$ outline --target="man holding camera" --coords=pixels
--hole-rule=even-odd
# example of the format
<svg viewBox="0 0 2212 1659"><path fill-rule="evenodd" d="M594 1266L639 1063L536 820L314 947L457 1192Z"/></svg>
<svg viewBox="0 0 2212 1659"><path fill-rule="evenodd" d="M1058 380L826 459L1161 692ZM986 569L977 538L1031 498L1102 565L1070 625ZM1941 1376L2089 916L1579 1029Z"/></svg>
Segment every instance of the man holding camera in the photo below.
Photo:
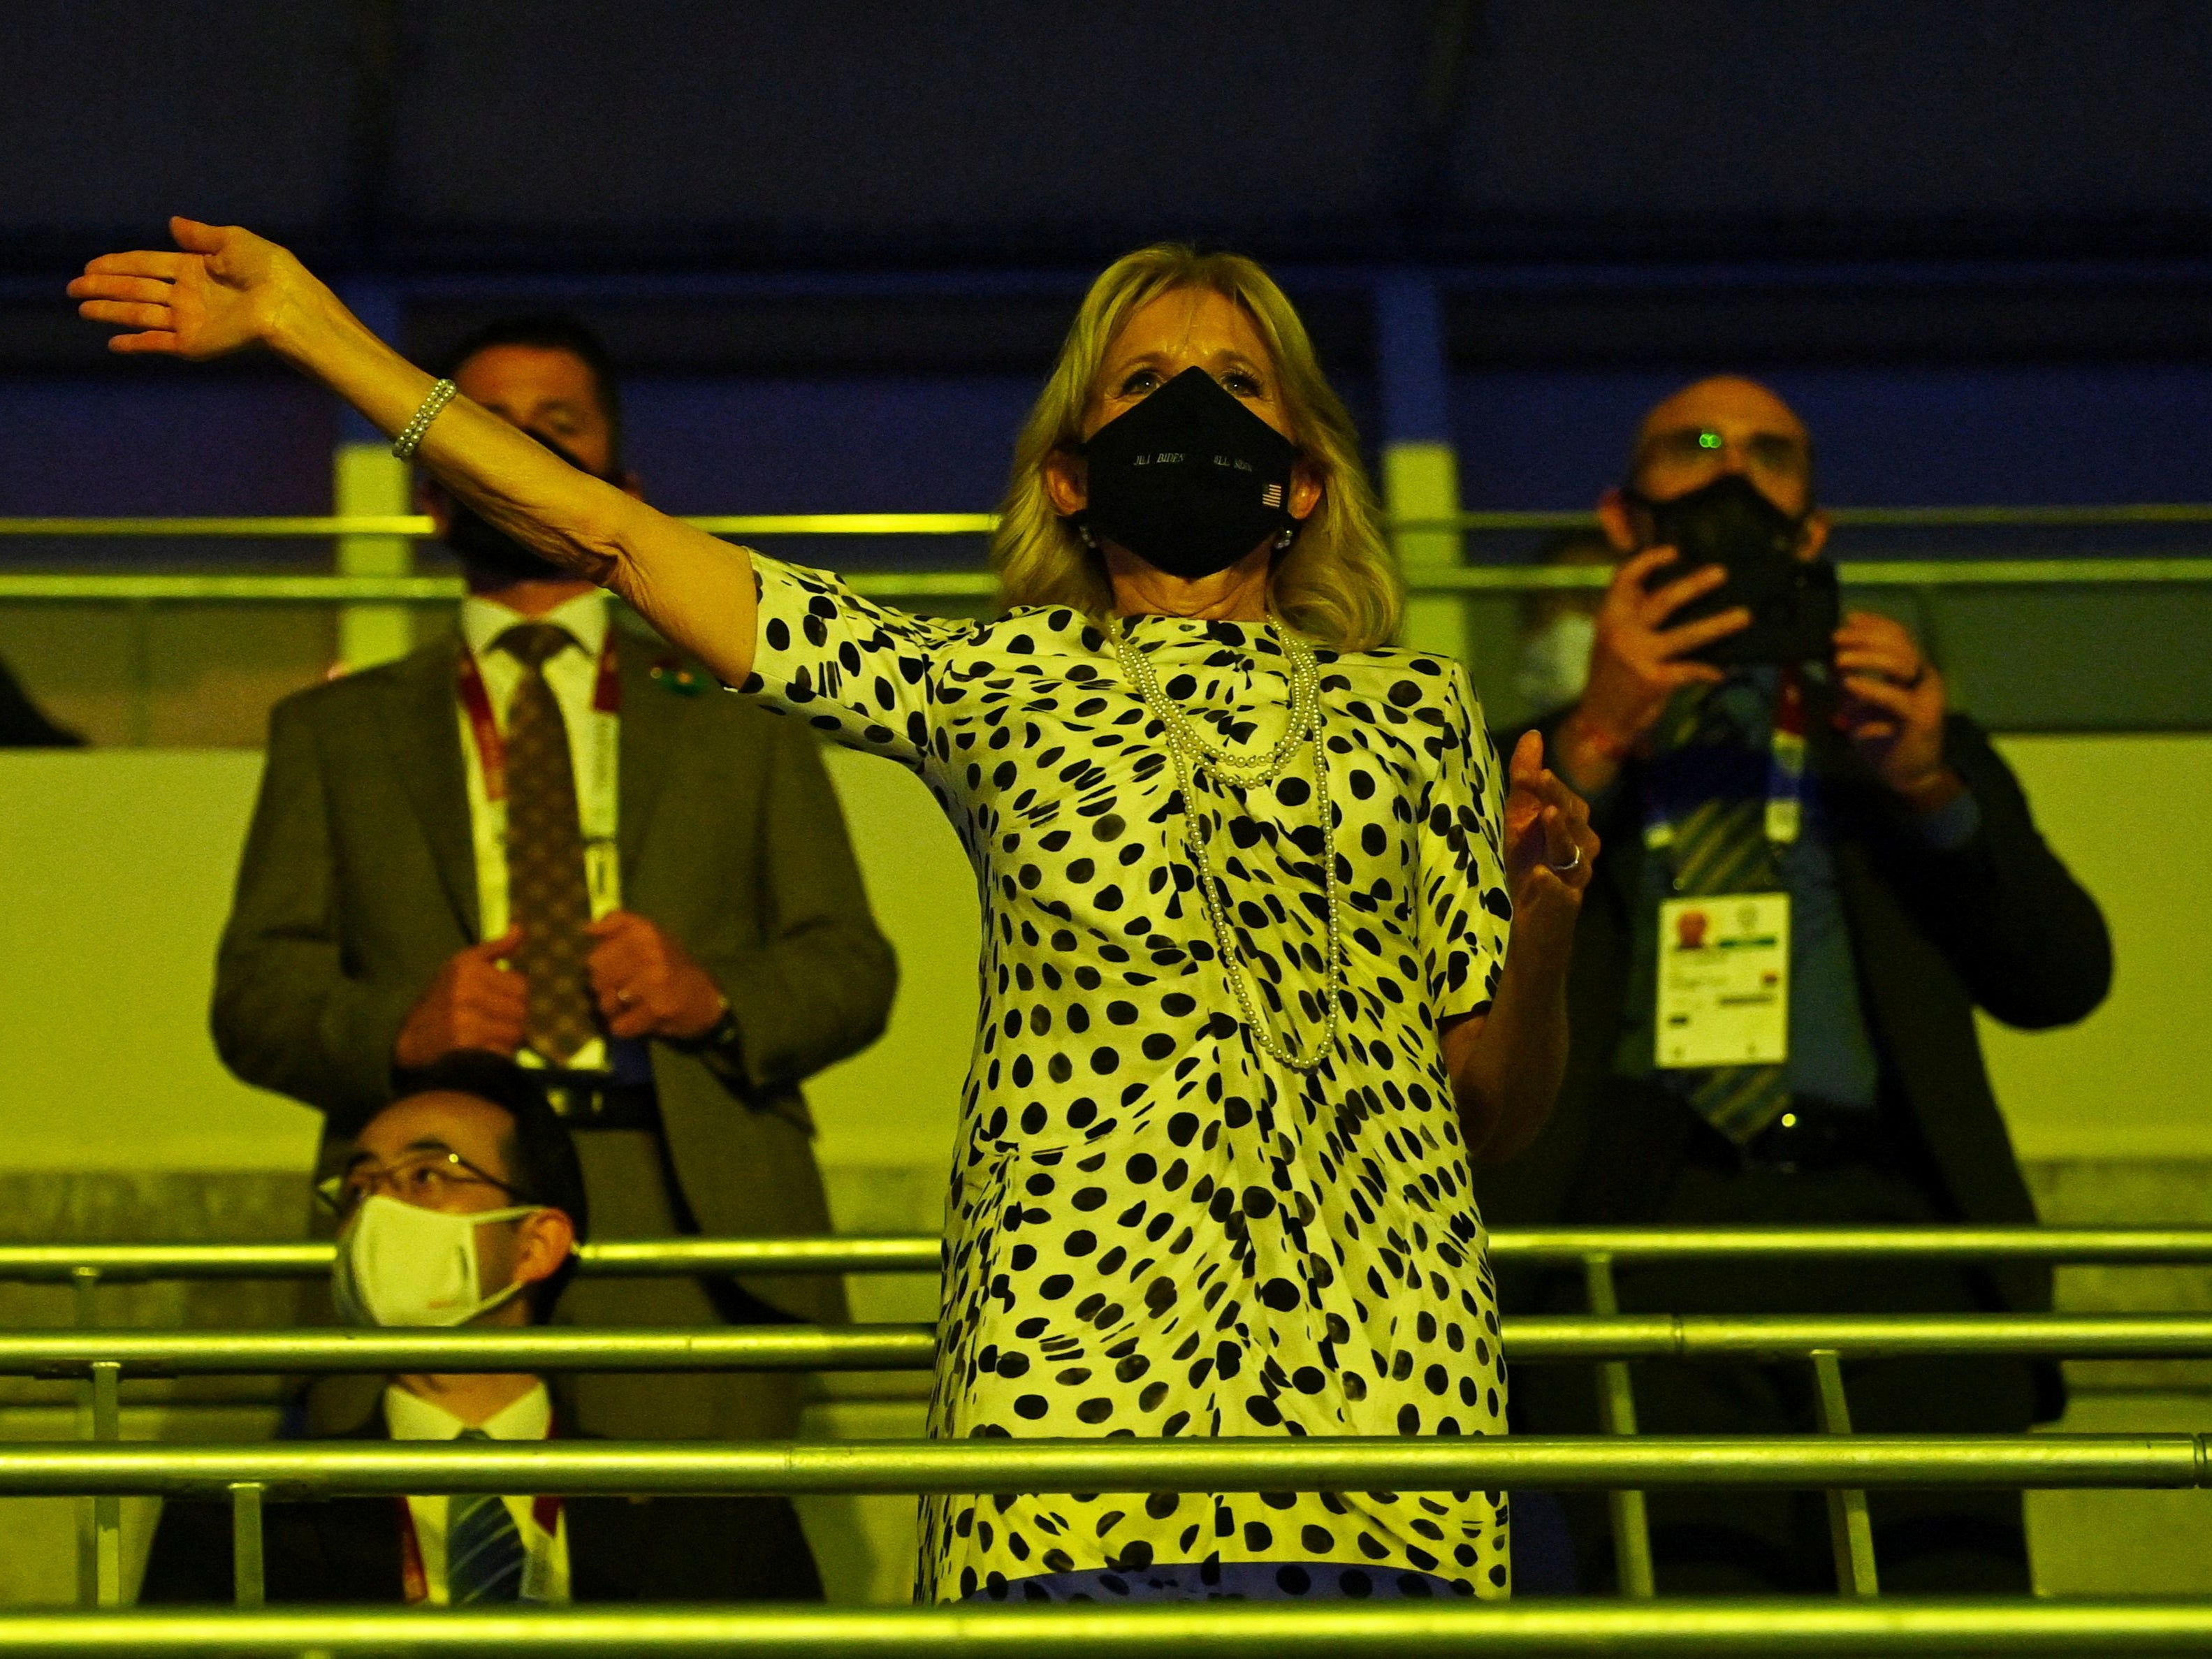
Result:
<svg viewBox="0 0 2212 1659"><path fill-rule="evenodd" d="M1974 1010L2027 1029L2077 1022L2101 1001L2111 977L2110 945L2098 908L2039 837L2017 781L1977 726L1948 707L1943 678L1899 623L1869 612L1839 615L1807 431L1786 404L1755 382L1726 377L1693 383L1656 406L1639 428L1626 483L1603 497L1599 517L1622 560L1598 612L1587 690L1540 724L1559 771L1587 795L1607 853L1583 915L1569 990L1574 1043L1557 1109L1528 1153L1483 1177L1485 1218L1493 1225L2030 1224L2036 1218L1981 1061ZM1772 1261L1622 1269L1618 1285L1624 1310L1693 1313L1950 1312L2049 1308L2049 1273ZM1818 1593L1834 1582L1821 1495L1742 1492L1651 1495L1654 1552L1662 1593ZM2016 1432L2060 1408L2056 1370L2007 1361L1875 1361L1845 1368L1854 1426L1862 1432ZM2017 1497L1934 1492L1873 1496L1884 1589L1999 1593L2028 1587ZM1645 1365L1635 1374L1640 1429L1655 1433L1807 1433L1815 1426L1808 1367ZM1580 1371L1522 1370L1515 1380L1517 1425L1537 1433L1595 1429L1592 1389ZM1611 1549L1601 1502L1568 1503L1585 1578L1605 1577ZM1577 1306L1582 1284L1532 1275L1508 1299L1521 1308Z"/></svg>

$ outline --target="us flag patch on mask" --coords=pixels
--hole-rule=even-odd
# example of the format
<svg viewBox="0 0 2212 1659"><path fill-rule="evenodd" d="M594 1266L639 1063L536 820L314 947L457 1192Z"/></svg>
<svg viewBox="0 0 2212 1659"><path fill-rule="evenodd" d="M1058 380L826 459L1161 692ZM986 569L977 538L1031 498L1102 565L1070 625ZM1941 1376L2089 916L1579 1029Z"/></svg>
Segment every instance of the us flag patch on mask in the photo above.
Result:
<svg viewBox="0 0 2212 1659"><path fill-rule="evenodd" d="M1269 508L1279 508L1283 503L1283 486L1279 483L1268 483L1263 490L1262 505Z"/></svg>

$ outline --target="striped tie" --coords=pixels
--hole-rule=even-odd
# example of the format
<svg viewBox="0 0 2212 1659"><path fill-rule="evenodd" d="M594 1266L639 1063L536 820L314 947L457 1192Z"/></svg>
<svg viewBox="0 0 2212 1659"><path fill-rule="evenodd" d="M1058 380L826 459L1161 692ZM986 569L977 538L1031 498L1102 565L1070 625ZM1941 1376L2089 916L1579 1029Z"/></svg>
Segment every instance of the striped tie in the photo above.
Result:
<svg viewBox="0 0 2212 1659"><path fill-rule="evenodd" d="M449 1601L453 1606L519 1600L526 1553L520 1533L503 1498L495 1494L459 1494L448 1499L447 1574ZM491 1437L480 1428L465 1428L459 1439L487 1441Z"/></svg>
<svg viewBox="0 0 2212 1659"><path fill-rule="evenodd" d="M1676 826L1668 852L1674 872L1674 890L1678 897L1778 890L1783 884L1772 845L1766 837L1765 799L1733 798L1705 800L1686 812ZM1716 1067L1676 1073L1689 1103L1711 1127L1738 1146L1747 1145L1780 1117L1791 1104L1785 1064ZM1698 696L1675 711L1665 749L1675 750L1711 743L1741 744L1742 738L1710 696Z"/></svg>

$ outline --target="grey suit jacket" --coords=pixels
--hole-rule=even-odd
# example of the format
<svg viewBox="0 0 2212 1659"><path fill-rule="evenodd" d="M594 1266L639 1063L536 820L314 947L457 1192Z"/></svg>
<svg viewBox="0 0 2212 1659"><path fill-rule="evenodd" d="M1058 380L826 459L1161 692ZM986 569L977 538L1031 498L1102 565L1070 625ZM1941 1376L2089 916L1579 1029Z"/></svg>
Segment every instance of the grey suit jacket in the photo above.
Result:
<svg viewBox="0 0 2212 1659"><path fill-rule="evenodd" d="M810 731L723 692L696 665L689 695L672 673L654 674L658 642L625 635L617 649L623 692L617 836L624 906L656 922L689 951L726 993L741 1031L742 1075L726 1079L696 1056L654 1042L651 1059L672 1161L684 1197L706 1234L734 1237L821 1233L830 1227L800 1080L866 1045L883 1030L896 981L892 951L873 924L837 804ZM399 1029L447 958L478 939L477 885L454 690L459 641L453 636L391 664L293 695L273 710L264 775L217 965L211 1022L219 1052L238 1076L322 1109L328 1139L349 1136L392 1098L392 1057ZM819 1321L844 1316L840 1281L769 1277L745 1288L783 1311Z"/></svg>

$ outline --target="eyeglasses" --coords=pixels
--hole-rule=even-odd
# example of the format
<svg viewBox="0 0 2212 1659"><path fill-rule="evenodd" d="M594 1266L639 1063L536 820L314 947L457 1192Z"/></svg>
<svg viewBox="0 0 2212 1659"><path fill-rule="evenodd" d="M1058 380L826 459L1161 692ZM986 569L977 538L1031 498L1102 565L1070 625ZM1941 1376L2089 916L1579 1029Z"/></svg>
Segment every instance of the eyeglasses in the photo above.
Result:
<svg viewBox="0 0 2212 1659"><path fill-rule="evenodd" d="M511 1198L520 1196L515 1187L473 1166L454 1152L426 1149L384 1165L364 1160L342 1172L315 1185L317 1200L340 1218L348 1217L373 1194L384 1190L400 1201L419 1207L437 1210L452 1209L458 1196L473 1188L490 1188Z"/></svg>
<svg viewBox="0 0 2212 1659"><path fill-rule="evenodd" d="M1810 479L1811 452L1804 439L1787 434L1755 433L1734 442L1716 428L1692 426L1656 433L1645 441L1638 456L1638 471L1662 465L1677 475L1687 472L1712 474L1719 472L1732 448L1745 471L1755 477L1779 483L1799 483Z"/></svg>

